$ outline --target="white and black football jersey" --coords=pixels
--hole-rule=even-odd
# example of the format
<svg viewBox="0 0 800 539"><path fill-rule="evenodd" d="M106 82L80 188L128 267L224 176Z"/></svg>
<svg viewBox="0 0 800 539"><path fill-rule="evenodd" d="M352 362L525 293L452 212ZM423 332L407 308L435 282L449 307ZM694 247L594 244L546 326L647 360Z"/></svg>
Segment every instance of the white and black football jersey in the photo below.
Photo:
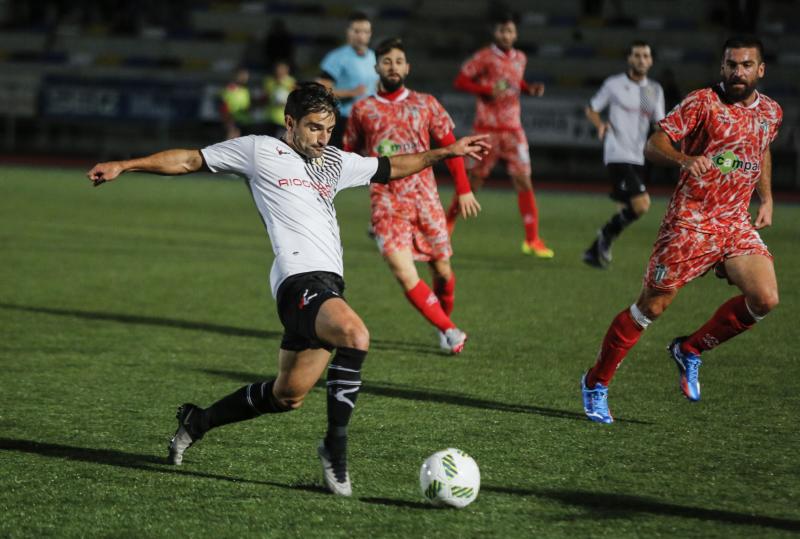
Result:
<svg viewBox="0 0 800 539"><path fill-rule="evenodd" d="M608 107L608 118L611 128L607 130L604 140L604 163L623 163L644 165L644 150L650 126L664 118L665 114L664 93L660 84L646 77L640 81L632 81L625 72L607 78L599 90L591 99L589 104L592 110L601 112Z"/></svg>
<svg viewBox="0 0 800 539"><path fill-rule="evenodd" d="M211 171L233 173L245 178L269 235L275 256L270 275L270 283L273 297L282 282L291 275L312 271L328 271L343 276L343 252L333 199L338 192L345 188L368 185L378 168L378 158L359 156L328 145L320 158L308 158L298 153L283 141L272 137L252 135L233 139L209 146L201 150L206 164Z"/></svg>

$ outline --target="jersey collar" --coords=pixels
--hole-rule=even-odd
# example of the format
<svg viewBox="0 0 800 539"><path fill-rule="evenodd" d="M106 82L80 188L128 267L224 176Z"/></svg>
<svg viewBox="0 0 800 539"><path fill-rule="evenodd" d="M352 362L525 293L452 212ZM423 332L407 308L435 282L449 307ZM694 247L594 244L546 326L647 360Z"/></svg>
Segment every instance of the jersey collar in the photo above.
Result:
<svg viewBox="0 0 800 539"><path fill-rule="evenodd" d="M320 158L311 158L306 156L302 154L296 150L290 145L282 138L273 139L279 141L282 146L288 150L288 152L282 151L276 147L276 150L280 156L281 155L288 153L293 156L300 159L305 162L314 162L314 160Z"/></svg>
<svg viewBox="0 0 800 539"><path fill-rule="evenodd" d="M755 90L756 98L751 104L747 106L743 105L738 102L731 104L734 106L747 109L753 109L757 107L760 103L760 92L757 90ZM720 82L719 86L722 91L722 95L724 95L725 89L724 82Z"/></svg>
<svg viewBox="0 0 800 539"><path fill-rule="evenodd" d="M640 80L635 80L631 78L629 72L626 70L624 73L626 80L631 83L638 86L642 87L647 86L648 82L648 78L649 77L645 76Z"/></svg>
<svg viewBox="0 0 800 539"><path fill-rule="evenodd" d="M410 92L405 87L394 92L382 95L378 94L374 97L379 101L383 103L396 103L400 102L404 100L408 97Z"/></svg>
<svg viewBox="0 0 800 539"><path fill-rule="evenodd" d="M508 54L501 49L494 43L490 44L490 48L494 54L502 58L506 58L510 59L516 56L516 49L513 48L509 49Z"/></svg>

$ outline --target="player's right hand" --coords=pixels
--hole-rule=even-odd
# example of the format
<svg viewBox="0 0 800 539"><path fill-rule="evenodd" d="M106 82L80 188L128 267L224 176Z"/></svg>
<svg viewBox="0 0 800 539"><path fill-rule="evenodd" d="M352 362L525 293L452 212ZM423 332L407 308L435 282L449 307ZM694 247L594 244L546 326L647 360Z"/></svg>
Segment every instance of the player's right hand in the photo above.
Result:
<svg viewBox="0 0 800 539"><path fill-rule="evenodd" d="M608 122L604 122L600 124L600 125L597 129L597 135L599 140L603 141L608 131L611 127L609 123Z"/></svg>
<svg viewBox="0 0 800 539"><path fill-rule="evenodd" d="M689 158L681 165L681 169L696 177L700 177L712 169L714 166L711 160L705 156L694 156Z"/></svg>
<svg viewBox="0 0 800 539"><path fill-rule="evenodd" d="M478 160L482 160L483 156L487 155L492 146L484 139L489 138L489 134L481 134L463 137L452 144L447 148L453 153L455 157L462 156L468 156Z"/></svg>
<svg viewBox="0 0 800 539"><path fill-rule="evenodd" d="M352 98L358 97L366 93L367 89L365 85L364 84L360 84L352 90L351 95Z"/></svg>
<svg viewBox="0 0 800 539"><path fill-rule="evenodd" d="M96 164L87 174L88 177L95 187L100 185L105 182L114 180L124 171L120 161L111 161L113 162L108 162Z"/></svg>

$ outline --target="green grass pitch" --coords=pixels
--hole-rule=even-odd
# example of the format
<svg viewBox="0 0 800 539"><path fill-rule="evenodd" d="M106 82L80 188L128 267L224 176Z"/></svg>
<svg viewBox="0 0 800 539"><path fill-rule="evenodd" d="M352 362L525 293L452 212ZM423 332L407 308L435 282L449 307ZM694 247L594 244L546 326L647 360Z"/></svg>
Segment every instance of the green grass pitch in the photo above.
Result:
<svg viewBox="0 0 800 539"><path fill-rule="evenodd" d="M666 314L648 330L621 368L609 394L616 424L604 427L584 420L578 385L614 315L634 300L666 200L657 198L651 212L615 243L613 270L598 271L581 264L580 254L614 208L604 195L538 193L543 235L557 253L550 262L520 255L521 225L511 191L480 191L481 217L458 224L454 238L457 299L454 320L471 335L464 354L453 358L439 354L435 331L410 307L366 234L369 202L366 189L345 191L336 199L343 236L348 299L369 326L373 343L364 371L365 385L351 425L351 470L355 497L343 500L323 493L315 447L325 428L325 391L315 388L300 411L222 427L187 452L182 468L163 464L176 406L187 400L205 406L244 384L274 376L281 329L267 285L272 249L242 181L212 177L166 178L133 174L94 190L79 170L0 167L0 537L348 537L757 537L794 535L800 532L798 305L800 298L800 206L777 205L774 226L762 234L776 258L782 305L754 329L708 354L701 372L703 401L689 404L679 393L676 371L664 349L670 339L698 328L734 290L711 276L689 284ZM476 502L462 511L435 509L424 504L418 488L418 467L429 454L451 445L472 454L482 470L482 489Z"/></svg>

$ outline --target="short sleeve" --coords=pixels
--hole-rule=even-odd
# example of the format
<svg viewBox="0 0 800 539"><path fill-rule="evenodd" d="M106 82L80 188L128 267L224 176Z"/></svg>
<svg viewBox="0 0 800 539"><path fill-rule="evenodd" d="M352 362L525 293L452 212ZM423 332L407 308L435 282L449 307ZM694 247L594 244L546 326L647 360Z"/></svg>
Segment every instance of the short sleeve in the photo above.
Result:
<svg viewBox="0 0 800 539"><path fill-rule="evenodd" d="M337 193L342 190L348 188L368 185L378 169L378 157L363 157L357 154L349 152L340 152L342 162L341 177L337 185Z"/></svg>
<svg viewBox="0 0 800 539"><path fill-rule="evenodd" d="M255 168L255 149L257 136L251 135L232 139L209 146L201 150L205 162L211 172L218 173L232 173L247 177L252 176Z"/></svg>
<svg viewBox="0 0 800 539"><path fill-rule="evenodd" d="M452 119L445 109L435 97L429 95L428 106L431 116L430 127L430 131L434 139L439 140L443 138L454 130L455 125Z"/></svg>
<svg viewBox="0 0 800 539"><path fill-rule="evenodd" d="M323 59L320 65L321 70L333 77L336 83L341 76L342 63L339 60L337 51L330 51Z"/></svg>
<svg viewBox="0 0 800 539"><path fill-rule="evenodd" d="M771 124L770 143L773 142L778 135L780 127L781 127L783 118L783 113L782 109L779 105L775 104L775 121Z"/></svg>
<svg viewBox="0 0 800 539"><path fill-rule="evenodd" d="M352 110L347 122L346 128L343 137L343 147L349 151L360 152L363 150L362 145L362 134L363 132L361 124L361 108L359 106L363 101L356 104Z"/></svg>
<svg viewBox="0 0 800 539"><path fill-rule="evenodd" d="M601 112L608 106L611 94L608 80L606 80L598 91L589 101L589 105L592 110L596 112Z"/></svg>
<svg viewBox="0 0 800 539"><path fill-rule="evenodd" d="M657 93L657 97L654 111L653 116L653 122L658 122L665 118L665 102L663 89L660 84L656 86Z"/></svg>
<svg viewBox="0 0 800 539"><path fill-rule="evenodd" d="M706 109L705 104L706 104L701 91L696 91L689 94L682 102L675 106L665 118L657 123L659 126L673 142L677 142L681 140L695 129L703 120L703 116Z"/></svg>

